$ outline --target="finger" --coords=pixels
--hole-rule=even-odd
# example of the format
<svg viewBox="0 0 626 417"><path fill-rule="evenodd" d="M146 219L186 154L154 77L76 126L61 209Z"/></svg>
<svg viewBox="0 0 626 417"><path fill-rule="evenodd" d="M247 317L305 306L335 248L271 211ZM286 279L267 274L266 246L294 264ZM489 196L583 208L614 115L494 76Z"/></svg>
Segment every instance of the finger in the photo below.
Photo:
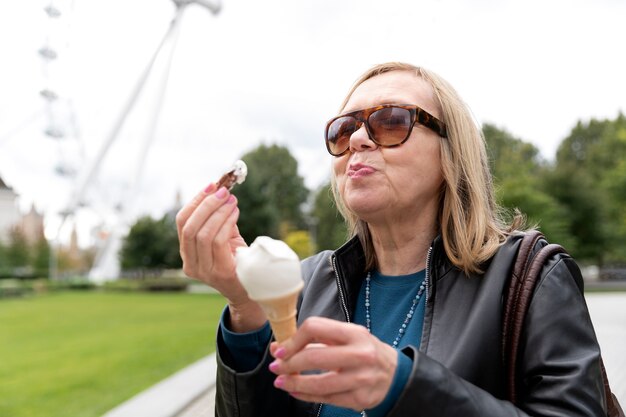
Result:
<svg viewBox="0 0 626 417"><path fill-rule="evenodd" d="M309 317L304 322L292 337L282 344L285 351L281 359L287 359L301 350L310 343L322 343L330 345L344 345L356 340L367 338L369 334L366 328L362 326L321 317Z"/></svg>
<svg viewBox="0 0 626 417"><path fill-rule="evenodd" d="M273 341L270 345L270 354L274 357L276 358L276 353L277 349L281 347L281 346L277 341Z"/></svg>
<svg viewBox="0 0 626 417"><path fill-rule="evenodd" d="M203 190L194 196L194 198L179 211L176 216L176 221L179 239L181 241L181 232L183 227L193 212L207 196L215 191L216 185L213 183L211 183Z"/></svg>
<svg viewBox="0 0 626 417"><path fill-rule="evenodd" d="M200 202L186 219L183 225L181 235L181 241L186 243L194 241L199 230L207 221L212 214L221 206L228 201L230 194L224 187L209 197L207 196Z"/></svg>
<svg viewBox="0 0 626 417"><path fill-rule="evenodd" d="M279 342L273 341L270 345L270 353L273 357L277 358L278 357L276 353L277 349L281 348L283 346L278 343ZM309 343L305 348L305 349L316 348L320 348L327 347L327 345L322 343ZM282 354L280 357L283 358Z"/></svg>
<svg viewBox="0 0 626 417"><path fill-rule="evenodd" d="M237 209L237 213L236 217L235 222L232 227L230 239L234 242L233 243L231 249L234 256L235 252L235 248L242 246L247 246L247 244L243 238L240 233L236 222L238 221L240 213L238 207Z"/></svg>
<svg viewBox="0 0 626 417"><path fill-rule="evenodd" d="M185 263L189 265L194 266L198 264L197 240L201 237L198 235L203 227L212 220L214 222L223 223L223 218L212 219L213 215L228 201L228 192L224 187L208 198L204 198L187 219L182 229L180 239L181 255ZM204 239L208 238L205 235Z"/></svg>
<svg viewBox="0 0 626 417"><path fill-rule="evenodd" d="M237 220L230 216L236 211L238 216L239 211L236 205L236 198L231 195L223 204L215 209L200 228L197 233L195 241L197 254L202 254L203 258L202 266L207 266L214 267L214 260L224 260L231 259L233 255L230 249L228 238L231 233L232 222ZM228 222L231 226L226 226ZM200 211L202 205L198 210Z"/></svg>
<svg viewBox="0 0 626 417"><path fill-rule="evenodd" d="M240 212L237 206L236 207L237 201L233 195L234 201L232 202L228 202L224 205L234 204L233 210L225 220L222 226L215 236L214 242L215 244L213 257L220 259L224 259L228 257L232 257L234 254L234 248L232 248L230 243L232 239L240 236L237 229L236 224L238 220ZM241 247L246 245L242 238L239 243Z"/></svg>
<svg viewBox="0 0 626 417"><path fill-rule="evenodd" d="M314 370L323 370L327 371L336 370L344 370L352 368L361 367L375 368L377 364L377 358L378 352L373 344L362 343L357 345L325 346L326 347L309 347L295 354L287 360L283 360L277 359L271 369L274 373L281 374L291 374Z"/></svg>
<svg viewBox="0 0 626 417"><path fill-rule="evenodd" d="M382 384L380 379L366 373L354 371L341 373L331 372L314 375L287 375L279 376L275 381L274 385L305 401L327 403L339 406L361 410L374 407L384 399L390 386Z"/></svg>

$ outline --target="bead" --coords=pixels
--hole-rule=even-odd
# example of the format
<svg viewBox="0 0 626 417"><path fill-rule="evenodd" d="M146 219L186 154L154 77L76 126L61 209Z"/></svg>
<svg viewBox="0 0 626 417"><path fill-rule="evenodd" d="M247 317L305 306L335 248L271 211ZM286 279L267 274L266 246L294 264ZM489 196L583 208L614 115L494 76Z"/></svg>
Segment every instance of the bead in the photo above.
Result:
<svg viewBox="0 0 626 417"><path fill-rule="evenodd" d="M393 348L397 348L400 340L404 334L405 330L413 317L415 308L424 293L426 280L425 280L420 284L419 289L405 318L399 330L398 334L393 342ZM369 295L370 297L370 288L371 274L369 271L366 277L365 299L366 315L366 326L369 333L371 333L371 329L370 302Z"/></svg>

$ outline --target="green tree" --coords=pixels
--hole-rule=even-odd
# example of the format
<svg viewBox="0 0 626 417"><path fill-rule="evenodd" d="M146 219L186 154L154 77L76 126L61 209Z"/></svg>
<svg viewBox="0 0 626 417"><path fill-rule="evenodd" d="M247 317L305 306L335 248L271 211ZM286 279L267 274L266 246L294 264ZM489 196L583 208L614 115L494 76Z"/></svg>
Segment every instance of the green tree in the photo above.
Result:
<svg viewBox="0 0 626 417"><path fill-rule="evenodd" d="M20 228L15 227L10 230L10 241L6 252L6 256L8 259L9 266L16 268L23 268L31 266L30 258L31 258L29 245L24 234Z"/></svg>
<svg viewBox="0 0 626 417"><path fill-rule="evenodd" d="M237 195L240 212L238 223L239 232L246 242L249 244L258 236L264 235L279 239L279 214L276 208L270 201L267 195L259 192L260 185L260 179L251 174L242 185L237 185L233 190L233 194Z"/></svg>
<svg viewBox="0 0 626 417"><path fill-rule="evenodd" d="M166 215L158 221L148 216L145 216L137 220L130 230L123 243L121 253L120 252L122 269L147 269L180 268L182 265L178 250L179 246L175 224L173 219Z"/></svg>
<svg viewBox="0 0 626 417"><path fill-rule="evenodd" d="M276 144L268 145L263 144L242 156L248 167L249 175L244 183L234 188L233 193L237 196L241 212L239 224L240 233L249 244L256 236L263 235L284 238L280 235L281 223L289 224L283 230L306 229L306 224L302 210L302 206L308 196L308 191L304 184L303 178L298 174L298 164L287 148Z"/></svg>
<svg viewBox="0 0 626 417"><path fill-rule="evenodd" d="M486 140L491 171L496 180L501 181L517 178L521 175L527 180L535 176L538 170L542 165L538 149L533 145L515 137L505 130L499 128L491 124L485 123L482 130Z"/></svg>
<svg viewBox="0 0 626 417"><path fill-rule="evenodd" d="M316 249L321 250L329 249L332 250L338 248L347 240L348 234L347 228L342 216L338 211L332 196L329 182L318 189L315 195L311 216L314 224Z"/></svg>
<svg viewBox="0 0 626 417"><path fill-rule="evenodd" d="M262 144L254 150L246 154L242 158L248 166L251 174L259 181L260 188L258 191L267 196L270 203L275 206L282 221L291 222L297 229L305 226L301 205L305 202L309 192L305 186L303 178L298 173L298 163L286 147L275 144L269 146Z"/></svg>
<svg viewBox="0 0 626 417"><path fill-rule="evenodd" d="M483 131L487 144L491 170L494 177L497 199L502 206L510 210L518 209L527 216L529 225L537 225L550 241L558 242L568 248L572 247L574 240L569 234L570 226L567 208L546 189L546 179L550 172L550 167L540 157L538 149L533 145L513 136L507 131L490 124L484 124Z"/></svg>
<svg viewBox="0 0 626 417"><path fill-rule="evenodd" d="M162 217L160 221L164 236L163 235L165 245L164 264L166 268L173 269L178 269L182 268L182 259L180 256L178 234L175 218L175 214L167 214Z"/></svg>
<svg viewBox="0 0 626 417"><path fill-rule="evenodd" d="M2 241L0 241L0 278L8 277L11 276L11 269L9 265L7 252L8 250L5 244L4 245Z"/></svg>
<svg viewBox="0 0 626 417"><path fill-rule="evenodd" d="M626 191L625 168L626 142L626 118L620 113L615 120L601 120L591 119L587 124L579 121L559 147L556 160L555 173L556 180L549 183L551 190L568 208L574 218L569 232L577 239L579 255L590 259L601 265L606 262L626 262L626 250L623 243L626 239Z"/></svg>
<svg viewBox="0 0 626 417"><path fill-rule="evenodd" d="M49 277L49 269L50 257L51 253L50 246L48 242L45 237L41 236L32 249L32 265L34 269L36 275L40 277Z"/></svg>
<svg viewBox="0 0 626 417"><path fill-rule="evenodd" d="M586 173L571 168L558 167L546 177L545 187L550 192L552 197L558 200L562 206L567 207L565 216L568 220L567 232L571 237L571 245L566 247L577 259L591 261L602 264L602 255L606 245L606 233L602 205L602 196L594 186L592 181Z"/></svg>

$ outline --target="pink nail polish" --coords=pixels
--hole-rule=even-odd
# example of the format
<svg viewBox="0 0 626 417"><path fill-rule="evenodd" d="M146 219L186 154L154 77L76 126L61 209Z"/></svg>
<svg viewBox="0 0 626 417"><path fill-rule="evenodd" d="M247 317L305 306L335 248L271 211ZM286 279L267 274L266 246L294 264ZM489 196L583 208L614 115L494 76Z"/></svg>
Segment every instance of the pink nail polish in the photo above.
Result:
<svg viewBox="0 0 626 417"><path fill-rule="evenodd" d="M284 378L281 376L280 376L276 378L274 382L274 386L277 388L283 388L284 386Z"/></svg>
<svg viewBox="0 0 626 417"><path fill-rule="evenodd" d="M236 202L236 198L235 196L231 194L227 201L227 204L232 204Z"/></svg>
<svg viewBox="0 0 626 417"><path fill-rule="evenodd" d="M271 370L273 373L277 373L279 366L277 362L275 361L269 365L270 372Z"/></svg>
<svg viewBox="0 0 626 417"><path fill-rule="evenodd" d="M220 199L222 199L228 194L228 190L224 187L221 187L215 194L215 196Z"/></svg>
<svg viewBox="0 0 626 417"><path fill-rule="evenodd" d="M277 349L274 356L279 359L283 359L286 353L286 352L285 348L281 347Z"/></svg>
<svg viewBox="0 0 626 417"><path fill-rule="evenodd" d="M208 194L209 193L215 188L215 184L213 183L209 184L204 190L204 192Z"/></svg>

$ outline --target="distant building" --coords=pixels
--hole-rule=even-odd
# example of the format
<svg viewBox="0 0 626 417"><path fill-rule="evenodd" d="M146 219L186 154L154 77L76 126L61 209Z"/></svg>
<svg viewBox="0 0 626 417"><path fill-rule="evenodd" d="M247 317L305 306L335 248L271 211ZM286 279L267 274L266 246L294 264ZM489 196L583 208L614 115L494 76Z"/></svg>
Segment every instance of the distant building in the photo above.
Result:
<svg viewBox="0 0 626 417"><path fill-rule="evenodd" d="M20 223L22 217L17 204L17 200L18 194L14 192L14 190L5 183L0 176L0 242L5 244L9 242L11 229Z"/></svg>
<svg viewBox="0 0 626 417"><path fill-rule="evenodd" d="M36 210L36 209L33 203L30 210L27 214L22 217L20 226L23 233L27 241L31 244L33 244L45 238L44 231L44 216Z"/></svg>
<svg viewBox="0 0 626 417"><path fill-rule="evenodd" d="M44 237L44 216L36 210L33 204L30 210L25 216L20 211L17 202L18 194L0 178L0 243L7 244L10 240L10 234L12 229L19 228L24 235L28 243L33 244Z"/></svg>

